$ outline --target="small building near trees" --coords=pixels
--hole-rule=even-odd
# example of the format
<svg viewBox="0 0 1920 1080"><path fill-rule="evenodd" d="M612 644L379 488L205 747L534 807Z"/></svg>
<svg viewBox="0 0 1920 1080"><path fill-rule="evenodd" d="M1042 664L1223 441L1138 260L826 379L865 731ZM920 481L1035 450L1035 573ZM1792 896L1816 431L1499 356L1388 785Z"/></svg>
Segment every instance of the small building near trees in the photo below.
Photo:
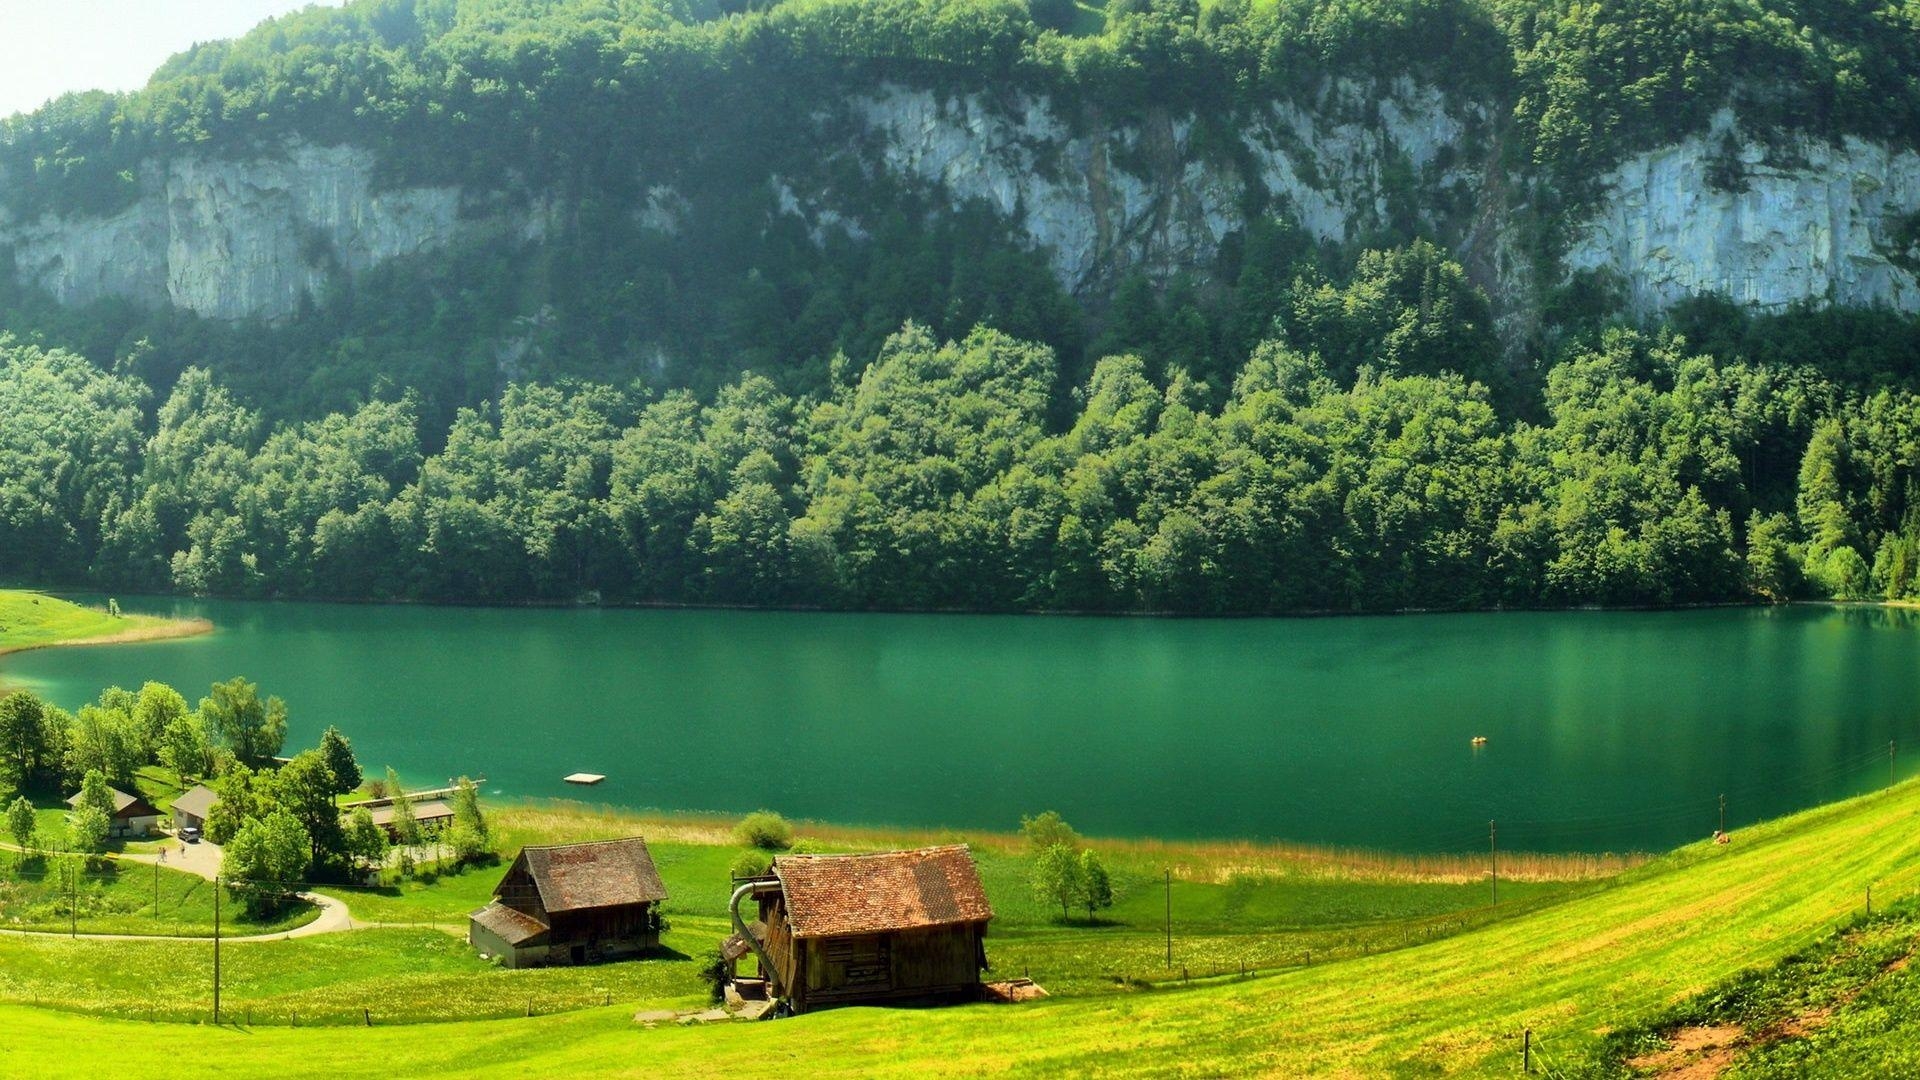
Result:
<svg viewBox="0 0 1920 1080"><path fill-rule="evenodd" d="M109 818L109 838L143 837L151 835L163 815L143 797L110 788L114 806ZM77 792L66 800L68 807L78 809L83 795Z"/></svg>
<svg viewBox="0 0 1920 1080"><path fill-rule="evenodd" d="M643 838L523 848L495 889L493 902L470 916L469 944L510 968L595 962L639 955L658 947L662 923L658 908L667 895Z"/></svg>
<svg viewBox="0 0 1920 1080"><path fill-rule="evenodd" d="M406 796L415 819L428 833L452 824L455 813L444 789L428 792L411 793ZM394 821L397 815L396 800L392 797L383 797L342 803L340 807L343 819L357 809L366 809L375 825L379 826L388 836L389 840L397 842L400 838Z"/></svg>
<svg viewBox="0 0 1920 1080"><path fill-rule="evenodd" d="M171 815L175 829L192 828L205 829L207 819L213 808L219 801L219 795L205 784L198 784L184 792L173 801Z"/></svg>
<svg viewBox="0 0 1920 1080"><path fill-rule="evenodd" d="M907 1000L970 1000L981 995L980 973L987 966L983 940L993 915L968 847L955 845L869 854L776 856L768 875L743 883L734 894L733 915L737 932L721 948L730 968L750 950L759 958L763 985L746 986L747 980L733 980L741 995L785 999L795 1012L832 1005ZM740 913L740 902L749 896L757 902L758 920L748 925Z"/></svg>

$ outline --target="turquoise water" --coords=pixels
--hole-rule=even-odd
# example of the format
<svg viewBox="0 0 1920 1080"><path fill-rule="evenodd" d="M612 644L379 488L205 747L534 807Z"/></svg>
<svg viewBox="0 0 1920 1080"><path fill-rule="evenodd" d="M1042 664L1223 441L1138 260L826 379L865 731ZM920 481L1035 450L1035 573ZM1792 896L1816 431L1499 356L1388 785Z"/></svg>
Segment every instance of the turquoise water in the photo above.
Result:
<svg viewBox="0 0 1920 1080"><path fill-rule="evenodd" d="M127 610L206 615L219 630L185 641L23 653L0 661L0 675L75 707L106 685L166 680L196 700L213 681L241 673L289 702L292 745L311 742L328 723L350 734L365 765L395 765L412 783L484 773L489 791L526 796L575 795L634 807L735 812L767 806L792 816L845 822L1009 829L1024 814L1054 807L1085 832L1103 834L1267 838L1412 850L1480 850L1496 818L1503 848L1654 849L1710 833L1724 791L1733 826L1887 782L1889 739L1920 748L1920 614L1887 609L1807 606L1652 613L1584 612L1220 621L653 610L470 609L122 599ZM574 770L608 775L590 794L560 781Z"/></svg>

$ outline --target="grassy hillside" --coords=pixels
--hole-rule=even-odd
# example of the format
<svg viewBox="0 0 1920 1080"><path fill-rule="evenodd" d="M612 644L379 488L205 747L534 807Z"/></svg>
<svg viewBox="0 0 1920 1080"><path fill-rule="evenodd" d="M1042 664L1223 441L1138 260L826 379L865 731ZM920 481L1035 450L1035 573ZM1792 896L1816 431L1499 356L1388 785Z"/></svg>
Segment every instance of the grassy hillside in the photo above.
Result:
<svg viewBox="0 0 1920 1080"><path fill-rule="evenodd" d="M212 629L204 620L175 620L145 615L114 615L103 609L82 606L36 592L0 589L0 654L50 646L129 641L192 635Z"/></svg>
<svg viewBox="0 0 1920 1080"><path fill-rule="evenodd" d="M1747 967L1770 964L1826 935L1858 911L1870 884L1881 901L1913 893L1920 876L1920 837L1910 827L1920 808L1920 782L1737 833L1731 846L1695 845L1622 876L1595 895L1425 946L1250 980L1004 1007L909 1010L848 1009L790 1021L714 1028L638 1030L623 1006L519 1021L447 1023L425 1038L420 1028L355 1030L166 1028L0 1005L9 1038L0 1048L0 1071L74 1077L98 1070L69 1058L72 1045L114 1040L118 1063L137 1074L193 1059L207 1075L469 1075L506 1070L542 1075L708 1076L743 1061L764 1069L855 1070L867 1075L1160 1073L1253 1074L1504 1074L1516 1071L1521 1030L1530 1028L1549 1067L1575 1062L1598 1048L1600 1031L1645 1024L1671 1005Z"/></svg>

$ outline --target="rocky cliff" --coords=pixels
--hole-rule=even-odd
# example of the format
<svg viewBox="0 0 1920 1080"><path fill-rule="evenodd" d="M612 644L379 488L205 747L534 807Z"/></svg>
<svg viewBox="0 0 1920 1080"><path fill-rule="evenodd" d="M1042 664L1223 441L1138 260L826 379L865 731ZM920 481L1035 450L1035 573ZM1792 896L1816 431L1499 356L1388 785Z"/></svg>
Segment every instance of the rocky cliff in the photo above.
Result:
<svg viewBox="0 0 1920 1080"><path fill-rule="evenodd" d="M1559 231L1566 241L1540 274L1538 249L1516 235L1514 207L1529 198L1526 180L1500 175L1497 125L1488 108L1403 79L1382 85L1330 79L1316 94L1230 119L1159 113L1125 125L1060 110L1043 97L945 93L887 83L813 114L818 169L767 173L780 210L805 218L816 239L835 229L859 239L871 225L868 196L827 179L854 173L906 184L949 204L984 202L1045 256L1062 283L1081 297L1099 297L1127 272L1207 274L1223 241L1256 212L1285 216L1320 241L1360 242L1390 225L1427 232L1452 246L1509 319L1537 305L1540 286L1582 271L1601 271L1623 285L1630 308L1646 315L1700 291L1766 309L1804 300L1920 310L1913 223L1920 212L1920 155L1850 138L1773 143L1745 137L1725 113L1710 132L1631 158L1602 179L1595 198ZM370 151L294 141L248 159L182 153L141 169L138 199L111 216L0 219L0 248L10 249L15 276L73 306L109 296L224 320L287 320L336 281L397 257L432 252L474 235L503 233L524 242L564 242L563 219L543 193L384 186ZM634 226L677 232L692 212L670 161L648 169Z"/></svg>

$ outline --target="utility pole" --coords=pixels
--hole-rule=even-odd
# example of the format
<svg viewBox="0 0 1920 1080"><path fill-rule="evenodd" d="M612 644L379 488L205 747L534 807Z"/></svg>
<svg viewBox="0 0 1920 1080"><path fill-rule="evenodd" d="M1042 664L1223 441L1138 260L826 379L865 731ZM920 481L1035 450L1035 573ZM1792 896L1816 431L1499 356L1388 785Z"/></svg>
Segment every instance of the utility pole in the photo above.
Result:
<svg viewBox="0 0 1920 1080"><path fill-rule="evenodd" d="M1497 905L1497 830L1495 821L1489 820L1491 885L1490 892L1491 903Z"/></svg>
<svg viewBox="0 0 1920 1080"><path fill-rule="evenodd" d="M1890 740L1889 745L1889 785L1892 786L1896 781L1897 740Z"/></svg>
<svg viewBox="0 0 1920 1080"><path fill-rule="evenodd" d="M220 880L217 874L214 883L214 919L213 1008L214 1022L217 1027L220 1022L221 963L220 932L221 928L220 915Z"/></svg>
<svg viewBox="0 0 1920 1080"><path fill-rule="evenodd" d="M1171 970L1171 873L1170 867L1165 870L1165 882L1166 912L1165 919L1166 963L1167 970Z"/></svg>
<svg viewBox="0 0 1920 1080"><path fill-rule="evenodd" d="M154 893L155 897L154 910L154 916L157 922L160 917L161 906L160 895L160 866L157 861L154 865Z"/></svg>
<svg viewBox="0 0 1920 1080"><path fill-rule="evenodd" d="M1724 793L1719 796L1719 833L1724 834L1726 830L1726 797Z"/></svg>
<svg viewBox="0 0 1920 1080"><path fill-rule="evenodd" d="M67 868L68 872L69 892L70 938L77 938L77 915L76 911L77 899L77 885L78 867L70 864Z"/></svg>

